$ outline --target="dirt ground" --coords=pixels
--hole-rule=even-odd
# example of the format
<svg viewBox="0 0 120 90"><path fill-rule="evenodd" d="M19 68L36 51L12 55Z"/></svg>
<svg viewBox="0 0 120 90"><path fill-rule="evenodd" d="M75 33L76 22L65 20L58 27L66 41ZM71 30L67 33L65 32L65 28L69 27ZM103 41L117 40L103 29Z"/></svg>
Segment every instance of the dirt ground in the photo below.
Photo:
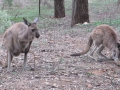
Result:
<svg viewBox="0 0 120 90"><path fill-rule="evenodd" d="M98 62L86 56L84 57L70 57L70 54L73 53L82 51L84 49L88 39L89 33L90 32L82 32L81 30L81 34L77 35L72 35L68 33L64 34L61 34L60 31L54 30L42 30L40 33L41 35L39 39L35 39L32 44L30 51L28 54L27 69L26 71L23 71L22 65L23 63L23 58L24 54L20 54L20 56L16 57L14 57L12 64L13 71L11 72L7 72L7 69L0 66L0 90L120 90L120 67L116 66L116 65L113 60L109 61ZM6 52L1 46L0 55L0 61L5 62L6 58ZM103 52L107 55L109 53L107 50ZM0 44L2 43L2 39L1 37Z"/></svg>

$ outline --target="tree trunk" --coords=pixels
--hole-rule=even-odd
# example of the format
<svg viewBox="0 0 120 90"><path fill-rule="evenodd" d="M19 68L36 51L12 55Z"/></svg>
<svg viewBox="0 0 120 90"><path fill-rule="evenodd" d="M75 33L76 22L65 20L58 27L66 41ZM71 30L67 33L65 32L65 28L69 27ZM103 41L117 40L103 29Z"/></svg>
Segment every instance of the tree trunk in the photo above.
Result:
<svg viewBox="0 0 120 90"><path fill-rule="evenodd" d="M71 27L72 27L76 24L80 23L89 22L89 18L88 9L88 0L73 0L72 5L72 16Z"/></svg>
<svg viewBox="0 0 120 90"><path fill-rule="evenodd" d="M117 6L119 6L120 2L120 0L117 1Z"/></svg>
<svg viewBox="0 0 120 90"><path fill-rule="evenodd" d="M65 13L64 0L54 0L54 17L56 18L60 18L65 17Z"/></svg>

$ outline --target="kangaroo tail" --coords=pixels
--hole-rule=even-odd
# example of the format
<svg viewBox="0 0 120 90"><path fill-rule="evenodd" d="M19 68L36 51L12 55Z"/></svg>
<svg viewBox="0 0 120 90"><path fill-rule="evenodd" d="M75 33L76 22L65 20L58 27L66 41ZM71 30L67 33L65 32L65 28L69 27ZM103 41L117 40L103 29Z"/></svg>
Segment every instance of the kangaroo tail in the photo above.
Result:
<svg viewBox="0 0 120 90"><path fill-rule="evenodd" d="M91 36L90 36L86 47L84 51L83 49L83 51L79 53L72 54L69 56L79 56L87 53L89 50L93 42L93 40Z"/></svg>

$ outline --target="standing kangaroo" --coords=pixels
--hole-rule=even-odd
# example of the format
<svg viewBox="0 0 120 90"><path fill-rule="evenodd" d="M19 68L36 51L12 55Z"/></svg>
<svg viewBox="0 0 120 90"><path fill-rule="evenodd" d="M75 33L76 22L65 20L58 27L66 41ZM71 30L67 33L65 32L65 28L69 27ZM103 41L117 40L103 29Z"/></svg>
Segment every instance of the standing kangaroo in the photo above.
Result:
<svg viewBox="0 0 120 90"><path fill-rule="evenodd" d="M97 60L97 59L93 57L94 50L95 52L96 50L96 55L98 55L105 59L109 59L100 52L106 47L111 51L112 58L114 59L117 65L120 65L119 57L120 53L120 44L118 42L118 37L114 30L108 25L100 25L96 27L92 30L92 31L91 33L86 47L84 51L83 49L83 51L79 53L71 54L71 56L79 56L87 53L94 42L95 47L94 45L94 47L90 54L90 55L93 59Z"/></svg>
<svg viewBox="0 0 120 90"><path fill-rule="evenodd" d="M19 22L14 24L9 28L6 30L3 36L3 44L7 50L7 63L6 61L8 71L12 70L11 69L11 64L13 57L13 56L17 56L21 53L24 53L24 61L23 66L25 70L26 68L27 57L27 53L28 53L32 42L34 38L34 37L39 38L40 35L39 34L37 26L38 18L37 16L34 21L32 22L34 23L29 23L24 17L23 20L25 22Z"/></svg>

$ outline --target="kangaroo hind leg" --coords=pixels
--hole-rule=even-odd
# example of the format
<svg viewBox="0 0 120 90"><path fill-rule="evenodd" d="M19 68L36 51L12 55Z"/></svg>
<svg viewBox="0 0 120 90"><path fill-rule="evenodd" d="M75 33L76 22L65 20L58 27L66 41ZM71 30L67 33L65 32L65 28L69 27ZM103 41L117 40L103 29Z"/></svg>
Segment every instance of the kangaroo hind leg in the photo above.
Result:
<svg viewBox="0 0 120 90"><path fill-rule="evenodd" d="M89 57L97 61L97 59L98 58L94 57L94 54L98 47L96 44L90 53Z"/></svg>
<svg viewBox="0 0 120 90"><path fill-rule="evenodd" d="M98 56L99 55L104 59L108 59L108 57L107 57L101 53L103 51L104 47L102 44L97 51Z"/></svg>

